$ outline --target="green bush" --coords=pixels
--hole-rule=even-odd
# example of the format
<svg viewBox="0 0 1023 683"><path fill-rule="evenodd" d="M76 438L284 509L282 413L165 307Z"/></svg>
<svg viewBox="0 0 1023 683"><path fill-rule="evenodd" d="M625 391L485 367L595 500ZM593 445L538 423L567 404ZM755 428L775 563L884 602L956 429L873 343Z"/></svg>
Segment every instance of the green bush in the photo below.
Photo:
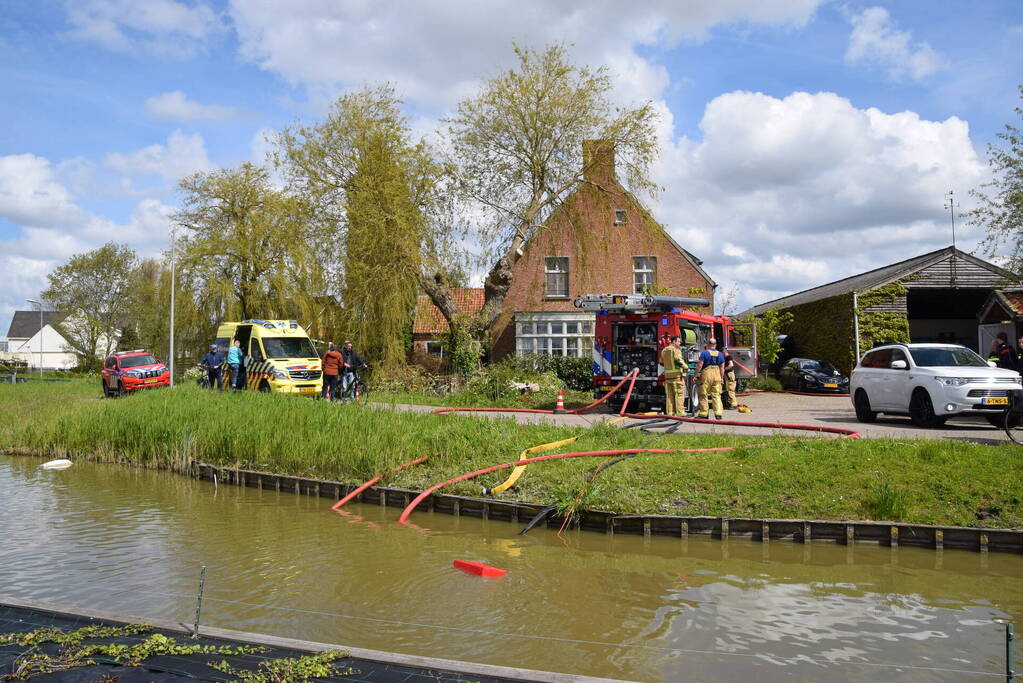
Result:
<svg viewBox="0 0 1023 683"><path fill-rule="evenodd" d="M524 372L530 372L538 374L553 373L569 389L577 391L589 391L593 385L592 380L593 376L592 361L587 358L580 358L557 356L542 354L528 354L521 356L511 356L501 361L493 366L511 367Z"/></svg>
<svg viewBox="0 0 1023 683"><path fill-rule="evenodd" d="M754 389L766 391L782 391L782 385L777 379L765 376L758 376L747 381L747 389Z"/></svg>

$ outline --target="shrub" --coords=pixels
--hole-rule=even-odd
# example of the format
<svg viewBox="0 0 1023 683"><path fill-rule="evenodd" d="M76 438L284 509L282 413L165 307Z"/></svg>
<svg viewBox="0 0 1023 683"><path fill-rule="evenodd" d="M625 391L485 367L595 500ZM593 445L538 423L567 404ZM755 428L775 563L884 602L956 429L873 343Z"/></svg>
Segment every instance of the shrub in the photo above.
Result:
<svg viewBox="0 0 1023 683"><path fill-rule="evenodd" d="M432 374L417 365L406 365L378 371L373 373L370 383L373 391L377 392L398 393L414 393L430 395L442 395L450 392L450 381L446 376Z"/></svg>
<svg viewBox="0 0 1023 683"><path fill-rule="evenodd" d="M587 391L591 389L593 373L591 360L584 358L565 357L542 354L529 354L521 356L511 356L494 365L510 367L523 372L530 372L538 374L551 373L557 377L568 389L579 391Z"/></svg>
<svg viewBox="0 0 1023 683"><path fill-rule="evenodd" d="M782 391L782 385L777 379L765 376L759 376L749 380L747 383L747 388L752 389L756 389L766 391Z"/></svg>

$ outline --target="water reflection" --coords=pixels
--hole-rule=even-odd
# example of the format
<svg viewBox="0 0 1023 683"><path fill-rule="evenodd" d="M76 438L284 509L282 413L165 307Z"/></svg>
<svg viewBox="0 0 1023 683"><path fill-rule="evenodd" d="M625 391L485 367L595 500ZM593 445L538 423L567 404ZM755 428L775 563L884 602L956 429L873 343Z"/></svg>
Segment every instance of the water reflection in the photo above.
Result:
<svg viewBox="0 0 1023 683"><path fill-rule="evenodd" d="M518 537L519 525L423 513L414 518L427 532L394 525L398 509L353 505L345 516L330 512L328 500L204 483L165 473L81 463L64 472L42 472L34 458L0 458L0 499L5 551L0 558L0 592L134 614L187 621L191 616L200 565L209 565L203 620L220 626L373 648L515 666L642 680L839 680L959 681L970 671L1003 671L1001 628L990 619L1023 615L1023 556L918 549L694 538L649 538L566 532L567 545L543 528ZM480 560L509 570L501 580L483 580L451 569L453 559Z"/></svg>

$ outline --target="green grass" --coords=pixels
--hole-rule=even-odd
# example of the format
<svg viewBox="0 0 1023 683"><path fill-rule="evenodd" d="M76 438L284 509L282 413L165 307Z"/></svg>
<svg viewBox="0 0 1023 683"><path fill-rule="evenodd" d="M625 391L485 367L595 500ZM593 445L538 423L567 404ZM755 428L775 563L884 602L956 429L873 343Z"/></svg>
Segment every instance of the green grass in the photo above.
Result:
<svg viewBox="0 0 1023 683"><path fill-rule="evenodd" d="M0 451L120 462L147 467L182 468L191 460L356 483L425 454L429 463L384 478L384 484L419 489L472 470L512 461L524 448L570 436L582 435L568 450L602 450L643 447L672 448L739 447L732 451L642 455L609 468L594 481L581 506L624 513L696 515L767 518L866 519L966 526L1023 527L1023 449L1012 444L990 446L949 441L843 440L800 439L788 434L767 438L700 434L657 436L605 426L590 429L519 425L509 419L406 413L272 395L203 393L192 384L118 399L101 399L98 381L0 385ZM559 460L531 466L517 486L500 497L546 504L571 502L600 458ZM462 495L479 495L481 486L501 483L505 471L444 489Z"/></svg>

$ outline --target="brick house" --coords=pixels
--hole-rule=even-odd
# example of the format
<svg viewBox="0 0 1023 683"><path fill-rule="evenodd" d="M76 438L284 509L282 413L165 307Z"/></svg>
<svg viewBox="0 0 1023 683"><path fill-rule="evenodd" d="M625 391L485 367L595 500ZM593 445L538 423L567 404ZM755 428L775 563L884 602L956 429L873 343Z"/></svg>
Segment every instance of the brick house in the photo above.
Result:
<svg viewBox="0 0 1023 683"><path fill-rule="evenodd" d="M491 330L491 361L515 354L538 353L588 358L592 354L594 313L577 310L572 304L575 297L589 293L653 293L670 296L707 298L710 303L705 312L712 312L716 284L701 267L702 262L675 242L666 231L616 179L614 150L595 141L586 141L582 150L587 159L585 181L551 214L544 229L523 247L523 254L514 267L514 277L502 313ZM421 295L413 329L413 348L420 353L435 345L447 331L446 320L427 297ZM454 292L461 311L476 314L483 306L483 289L465 289Z"/></svg>
<svg viewBox="0 0 1023 683"><path fill-rule="evenodd" d="M616 178L613 148L588 140L583 147L586 163L585 181L549 216L546 228L527 244L514 268L514 278L502 313L492 329L492 358L497 360L508 355L532 353L590 357L593 343L593 314L575 309L573 299L586 293L654 293L670 296L708 298L711 312L716 284L701 267L702 261L681 247Z"/></svg>
<svg viewBox="0 0 1023 683"><path fill-rule="evenodd" d="M413 326L413 355L432 355L443 356L442 345L449 331L449 325L440 310L435 306L427 295L423 294L418 297ZM478 314L484 305L484 288L453 288L452 295L459 310L470 315Z"/></svg>

